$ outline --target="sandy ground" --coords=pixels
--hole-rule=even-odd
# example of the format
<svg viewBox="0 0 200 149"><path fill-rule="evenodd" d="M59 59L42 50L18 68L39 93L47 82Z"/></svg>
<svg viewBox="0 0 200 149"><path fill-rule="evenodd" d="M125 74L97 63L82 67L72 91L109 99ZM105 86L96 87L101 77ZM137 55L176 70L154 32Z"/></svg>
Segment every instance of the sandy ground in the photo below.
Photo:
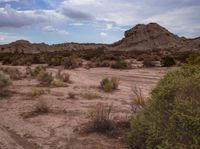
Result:
<svg viewBox="0 0 200 149"><path fill-rule="evenodd" d="M88 121L87 116L88 111L100 103L107 105L113 105L113 114L116 120L125 119L131 114L130 105L131 88L136 86L141 88L144 96L149 96L149 93L158 81L168 70L167 68L136 69L130 70L114 70L107 68L96 68L88 70L81 68L73 70L67 71L70 75L70 78L72 82L68 87L54 88L50 88L50 94L44 95L40 97L32 99L26 95L38 84L37 80L26 78L22 80L13 81L10 90L14 92L12 96L8 98L0 100L0 149L124 149L129 147L118 138L111 138L100 134L94 133L83 135L78 134L76 130L80 128L80 126ZM113 76L118 78L119 82L119 89L111 93L106 93L97 89L101 80L107 76ZM24 119L22 116L23 113L30 112L38 102L39 98L42 98L47 103L51 110L49 113ZM96 99L89 100L83 98L82 94L84 94L88 90L95 90L100 96ZM76 93L76 99L71 99L67 96L70 91ZM57 72L57 68L50 68L49 71ZM24 71L25 67L18 67L20 69Z"/></svg>

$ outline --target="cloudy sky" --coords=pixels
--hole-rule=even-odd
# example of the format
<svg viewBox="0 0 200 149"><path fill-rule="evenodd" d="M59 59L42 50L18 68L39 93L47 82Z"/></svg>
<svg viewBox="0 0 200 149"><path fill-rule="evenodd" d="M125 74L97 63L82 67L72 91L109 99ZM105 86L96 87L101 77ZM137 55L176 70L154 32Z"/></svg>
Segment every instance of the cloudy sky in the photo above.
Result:
<svg viewBox="0 0 200 149"><path fill-rule="evenodd" d="M156 22L165 27L172 32L180 36L190 37L191 38L200 36L200 0L0 0L0 44L7 43L20 39L24 39L33 42L45 42L49 44L67 42L84 42L107 43L111 43L120 39L123 37L124 31L140 23Z"/></svg>

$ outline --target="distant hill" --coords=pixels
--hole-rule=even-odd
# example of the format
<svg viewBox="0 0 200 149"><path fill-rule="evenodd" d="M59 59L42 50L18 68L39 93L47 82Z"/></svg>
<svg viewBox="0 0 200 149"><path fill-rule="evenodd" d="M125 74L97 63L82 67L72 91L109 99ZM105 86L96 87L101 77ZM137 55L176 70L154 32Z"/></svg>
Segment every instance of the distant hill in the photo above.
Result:
<svg viewBox="0 0 200 149"><path fill-rule="evenodd" d="M83 44L77 43L67 43L50 45L43 43L31 43L28 41L23 40L19 40L15 42L9 43L11 44L0 45L0 52L7 53L21 52L25 53L29 53L52 52L58 51L75 50L85 50L103 48L109 51L132 51L136 50L139 51L164 50L177 51L175 52L195 51L200 50L200 37L198 38L192 39L188 39L183 37L179 37L168 31L168 30L156 23L150 23L146 25L144 24L140 24L125 32L125 37L121 40L109 45L104 44L84 43Z"/></svg>
<svg viewBox="0 0 200 149"><path fill-rule="evenodd" d="M110 45L111 49L125 51L123 50L129 51L136 50L140 51L151 50L176 50L181 52L182 51L193 51L200 50L200 38L191 39L187 39L183 37L179 37L170 32L166 29L156 23L150 23L146 25L142 24L137 25L131 29L125 32L125 37L121 40Z"/></svg>

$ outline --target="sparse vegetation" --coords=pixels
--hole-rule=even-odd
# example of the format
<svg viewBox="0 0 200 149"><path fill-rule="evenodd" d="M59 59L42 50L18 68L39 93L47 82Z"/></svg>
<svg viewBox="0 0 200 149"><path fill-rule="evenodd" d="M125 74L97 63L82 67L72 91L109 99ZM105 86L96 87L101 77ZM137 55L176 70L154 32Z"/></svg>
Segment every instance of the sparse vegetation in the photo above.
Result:
<svg viewBox="0 0 200 149"><path fill-rule="evenodd" d="M20 115L24 118L29 118L37 116L42 114L46 114L50 112L50 108L46 101L44 99L40 98L39 97L38 102L34 107L32 111L23 113Z"/></svg>
<svg viewBox="0 0 200 149"><path fill-rule="evenodd" d="M143 66L146 67L154 67L155 66L154 59L151 57L147 57L145 58L144 58L143 62Z"/></svg>
<svg viewBox="0 0 200 149"><path fill-rule="evenodd" d="M108 92L110 92L117 89L118 87L118 82L117 78L113 77L111 78L104 78L100 83L100 88L105 91Z"/></svg>
<svg viewBox="0 0 200 149"><path fill-rule="evenodd" d="M41 85L46 86L52 85L51 84L53 80L53 78L52 73L46 72L48 71L41 70L38 75L37 78Z"/></svg>
<svg viewBox="0 0 200 149"><path fill-rule="evenodd" d="M10 84L11 82L9 78L10 77L7 77L4 73L0 71L0 97L7 96L8 96L9 92L8 92L7 88Z"/></svg>
<svg viewBox="0 0 200 149"><path fill-rule="evenodd" d="M0 70L4 72L5 73L10 76L10 79L15 80L20 80L26 76L24 75L23 75L21 71L16 68L6 67L1 67Z"/></svg>
<svg viewBox="0 0 200 149"><path fill-rule="evenodd" d="M135 88L132 88L131 103L131 108L134 113L141 109L145 107L146 103L145 97L143 96L141 88L133 87Z"/></svg>
<svg viewBox="0 0 200 149"><path fill-rule="evenodd" d="M67 57L65 58L63 63L64 63L65 70L66 69L72 69L77 67L77 64L74 57L70 56L72 57Z"/></svg>
<svg viewBox="0 0 200 149"><path fill-rule="evenodd" d="M76 94L74 92L70 92L69 91L68 96L70 99L75 99L76 98Z"/></svg>
<svg viewBox="0 0 200 149"><path fill-rule="evenodd" d="M162 58L161 61L161 65L164 67L169 67L175 65L176 63L173 57L169 56L166 56Z"/></svg>
<svg viewBox="0 0 200 149"><path fill-rule="evenodd" d="M50 83L51 87L67 87L67 84L61 80L55 80L51 81L51 85Z"/></svg>
<svg viewBox="0 0 200 149"><path fill-rule="evenodd" d="M45 94L49 94L50 92L50 90L48 89L34 88L32 88L31 92L28 93L29 96L34 97L38 97Z"/></svg>
<svg viewBox="0 0 200 149"><path fill-rule="evenodd" d="M189 65L200 65L200 52L196 53L194 53L189 56L186 61Z"/></svg>
<svg viewBox="0 0 200 149"><path fill-rule="evenodd" d="M199 133L200 129L200 99L199 101L200 93L200 68L197 66L186 66L174 71L169 73L162 79L154 90L153 90L151 99L146 105L131 122L131 130L128 137L128 141L132 148L140 148L144 149L149 148L181 148L185 149L192 148L199 148L200 141L200 137Z"/></svg>
<svg viewBox="0 0 200 149"><path fill-rule="evenodd" d="M112 131L115 127L114 121L112 115L113 106L104 106L103 104L99 104L96 106L90 111L88 116L90 120L88 124L88 131L93 132L107 133L108 131Z"/></svg>
<svg viewBox="0 0 200 149"><path fill-rule="evenodd" d="M38 103L37 103L33 112L33 113L40 114L44 114L49 112L50 110L48 105L44 100L40 99L39 99Z"/></svg>
<svg viewBox="0 0 200 149"><path fill-rule="evenodd" d="M116 60L118 61L114 61L116 62L112 64L111 67L111 68L118 69L129 69L130 68L130 64L129 64L124 60Z"/></svg>
<svg viewBox="0 0 200 149"><path fill-rule="evenodd" d="M89 90L86 91L86 92L81 95L86 99L90 99L89 100L95 99L99 97L101 96L99 96L97 91Z"/></svg>
<svg viewBox="0 0 200 149"><path fill-rule="evenodd" d="M67 73L62 73L61 69L60 71L59 69L56 75L56 78L66 83L70 83L71 82L70 79L70 75Z"/></svg>

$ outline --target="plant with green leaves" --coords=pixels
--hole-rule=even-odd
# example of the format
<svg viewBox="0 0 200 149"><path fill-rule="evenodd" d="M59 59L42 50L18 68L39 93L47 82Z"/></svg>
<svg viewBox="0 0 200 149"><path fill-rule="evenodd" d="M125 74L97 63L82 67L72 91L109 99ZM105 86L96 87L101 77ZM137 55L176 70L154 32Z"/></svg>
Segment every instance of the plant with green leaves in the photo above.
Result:
<svg viewBox="0 0 200 149"><path fill-rule="evenodd" d="M194 66L186 66L168 73L158 84L156 88L152 92L152 97L146 105L131 122L131 130L128 136L128 141L131 147L135 149L149 149L160 148L169 149L167 148L195 149L199 148L200 144L200 134L199 136L200 128L200 67Z"/></svg>

